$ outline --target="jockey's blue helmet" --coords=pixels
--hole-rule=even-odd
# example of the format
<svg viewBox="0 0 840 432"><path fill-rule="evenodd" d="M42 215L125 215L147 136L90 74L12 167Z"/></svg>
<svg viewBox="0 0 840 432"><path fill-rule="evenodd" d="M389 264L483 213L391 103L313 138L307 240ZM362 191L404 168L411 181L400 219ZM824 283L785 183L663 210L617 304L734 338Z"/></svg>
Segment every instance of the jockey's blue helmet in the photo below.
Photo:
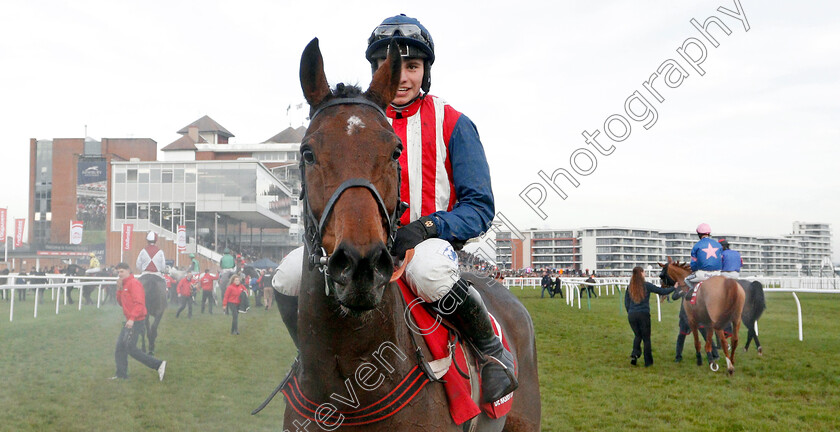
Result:
<svg viewBox="0 0 840 432"><path fill-rule="evenodd" d="M378 60L387 58L389 42L393 39L398 43L402 58L422 58L424 62L424 75L421 87L424 93L428 93L430 85L430 69L435 60L434 45L433 39L428 31L417 19L401 14L386 19L374 29L368 40L368 45L365 55L370 64L374 73L378 67Z"/></svg>

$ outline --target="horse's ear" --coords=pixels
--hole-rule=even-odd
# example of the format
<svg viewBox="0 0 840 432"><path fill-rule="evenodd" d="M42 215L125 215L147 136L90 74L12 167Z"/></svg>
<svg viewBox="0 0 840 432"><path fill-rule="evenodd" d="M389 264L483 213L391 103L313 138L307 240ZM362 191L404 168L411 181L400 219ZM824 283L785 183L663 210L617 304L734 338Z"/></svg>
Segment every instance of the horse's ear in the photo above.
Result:
<svg viewBox="0 0 840 432"><path fill-rule="evenodd" d="M325 76L324 70L323 59L320 51L318 38L314 38L305 48L301 58L300 73L301 86L306 100L309 104L313 108L320 104L330 93L329 86Z"/></svg>
<svg viewBox="0 0 840 432"><path fill-rule="evenodd" d="M657 261L657 264L661 267L659 268L664 268L667 264L658 263Z"/></svg>
<svg viewBox="0 0 840 432"><path fill-rule="evenodd" d="M402 62L398 45L395 41L391 41L388 51L388 57L377 70L374 75L368 90L365 93L366 98L372 101L380 106L384 109L389 105L396 95L401 76Z"/></svg>

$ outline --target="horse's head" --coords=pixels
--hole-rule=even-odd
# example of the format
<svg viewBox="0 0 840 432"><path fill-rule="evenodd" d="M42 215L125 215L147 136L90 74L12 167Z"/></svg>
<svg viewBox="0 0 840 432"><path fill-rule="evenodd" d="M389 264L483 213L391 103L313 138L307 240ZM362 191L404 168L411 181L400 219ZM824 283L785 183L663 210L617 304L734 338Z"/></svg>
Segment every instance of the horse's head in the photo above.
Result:
<svg viewBox="0 0 840 432"><path fill-rule="evenodd" d="M662 269L659 276L663 287L670 287L672 286L679 287L680 285L685 286L684 280L687 275L691 273L690 268L687 263L681 263L677 261L673 261L671 257L667 257L667 262L664 264L658 264Z"/></svg>
<svg viewBox="0 0 840 432"><path fill-rule="evenodd" d="M328 87L317 38L312 40L304 51L301 61L300 77L304 95L310 106L310 124L301 144L302 199L304 207L305 241L310 267L317 266L325 272L328 288L347 312L359 313L376 308L393 273L393 260L389 251L399 216L404 209L399 197L399 157L402 151L402 144L385 117L384 110L396 94L400 78L401 60L397 46L391 47L391 54L376 72L368 90L363 93L359 88L339 84L334 92Z"/></svg>

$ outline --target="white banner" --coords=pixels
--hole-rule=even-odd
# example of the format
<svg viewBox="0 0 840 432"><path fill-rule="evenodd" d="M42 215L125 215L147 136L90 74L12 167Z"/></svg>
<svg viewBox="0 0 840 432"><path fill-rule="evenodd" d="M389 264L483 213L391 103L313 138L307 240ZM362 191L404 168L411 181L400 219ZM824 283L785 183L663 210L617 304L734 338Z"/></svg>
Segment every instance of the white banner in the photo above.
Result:
<svg viewBox="0 0 840 432"><path fill-rule="evenodd" d="M186 225L179 225L177 229L177 246L180 253L186 251Z"/></svg>
<svg viewBox="0 0 840 432"><path fill-rule="evenodd" d="M83 221L70 221L70 244L78 245L82 243L83 233Z"/></svg>

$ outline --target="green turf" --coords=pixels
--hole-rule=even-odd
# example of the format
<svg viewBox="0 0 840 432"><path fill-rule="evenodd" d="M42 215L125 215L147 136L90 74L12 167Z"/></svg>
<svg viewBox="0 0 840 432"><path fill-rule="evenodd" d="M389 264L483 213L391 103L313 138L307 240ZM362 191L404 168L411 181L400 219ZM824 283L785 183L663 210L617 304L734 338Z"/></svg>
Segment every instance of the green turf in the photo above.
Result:
<svg viewBox="0 0 840 432"><path fill-rule="evenodd" d="M594 298L589 309L584 298L583 309L569 308L561 299L540 299L538 289L513 289L532 314L536 326L542 397L543 431L581 430L780 431L840 430L840 337L840 296L833 294L800 294L805 320L805 342L797 341L796 305L790 293L768 293L768 308L759 324L765 355L760 359L754 351L737 353L735 377L693 365L693 346L689 336L683 363L673 363L678 304L663 303L663 322L657 322L654 304L652 331L655 364L649 368L629 365L632 335L617 296ZM212 316L195 313L192 320L174 319L174 310L169 308L161 325L157 355L169 361L165 382L158 382L155 372L129 358L129 381L115 382L105 380L114 374L113 350L123 315L115 306L77 310L63 305L60 315L54 315L54 303L46 304L33 319L31 294L25 303L16 303L14 322L8 322L9 304L0 300L0 430L113 431L155 430L182 431L281 430L283 403L279 397L259 416L249 415L280 379L295 353L278 313L254 308L240 319L241 336L229 336L230 319L217 313ZM747 333L742 329L742 345Z"/></svg>

